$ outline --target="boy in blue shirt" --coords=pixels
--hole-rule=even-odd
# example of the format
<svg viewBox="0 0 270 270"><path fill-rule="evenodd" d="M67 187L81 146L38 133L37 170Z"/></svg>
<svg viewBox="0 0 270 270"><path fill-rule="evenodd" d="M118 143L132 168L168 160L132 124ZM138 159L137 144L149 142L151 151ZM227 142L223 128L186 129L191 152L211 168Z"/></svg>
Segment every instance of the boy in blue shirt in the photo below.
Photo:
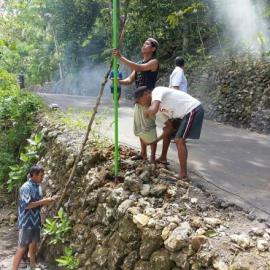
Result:
<svg viewBox="0 0 270 270"><path fill-rule="evenodd" d="M112 96L114 93L113 78L114 80L114 71L112 70L110 74L109 79L111 79L112 83L110 87ZM118 102L119 104L119 100L121 96L121 86L122 85L118 84L118 90L117 88L118 94ZM121 72L119 72L119 66L120 66L118 63L118 80L122 80L123 78L123 76Z"/></svg>
<svg viewBox="0 0 270 270"><path fill-rule="evenodd" d="M40 184L43 180L44 174L44 169L40 166L34 166L29 170L30 177L28 181L24 183L20 189L19 195L18 218L19 235L18 244L18 248L13 260L12 270L17 270L21 260L23 256L29 247L30 263L31 268L35 269L39 269L36 262L37 244L40 240L41 218L40 211L42 206L47 206L55 201L56 197L43 198L42 191Z"/></svg>

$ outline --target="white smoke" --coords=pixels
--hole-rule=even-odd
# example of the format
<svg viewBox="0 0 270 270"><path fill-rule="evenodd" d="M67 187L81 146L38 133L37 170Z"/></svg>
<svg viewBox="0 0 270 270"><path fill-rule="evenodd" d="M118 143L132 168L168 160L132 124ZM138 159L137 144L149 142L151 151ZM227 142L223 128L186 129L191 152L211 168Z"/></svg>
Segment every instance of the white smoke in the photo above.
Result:
<svg viewBox="0 0 270 270"><path fill-rule="evenodd" d="M77 73L71 74L66 75L64 79L53 83L48 86L50 87L44 87L43 91L61 94L77 95L82 96L97 96L99 92L101 85L108 70L109 66L104 64L100 64L98 65L86 66L80 69ZM110 86L112 82L109 78L104 90L104 96L111 97ZM129 73L125 70L123 65L119 68L125 78Z"/></svg>
<svg viewBox="0 0 270 270"><path fill-rule="evenodd" d="M218 17L218 21L224 24L226 36L227 40L232 43L234 47L238 49L238 51L244 51L248 50L252 52L259 52L268 51L270 48L270 36L269 25L264 16L265 8L264 4L260 1L244 0L211 0L214 2L217 12Z"/></svg>

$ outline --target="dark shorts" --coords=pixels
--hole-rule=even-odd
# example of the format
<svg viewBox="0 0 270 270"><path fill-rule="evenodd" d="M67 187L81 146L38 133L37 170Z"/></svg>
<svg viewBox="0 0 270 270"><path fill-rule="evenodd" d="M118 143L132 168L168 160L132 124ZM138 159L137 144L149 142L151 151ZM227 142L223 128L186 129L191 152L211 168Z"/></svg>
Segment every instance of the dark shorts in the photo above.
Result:
<svg viewBox="0 0 270 270"><path fill-rule="evenodd" d="M173 125L176 130L173 135L172 138L177 139L177 138L181 138L186 139L186 138L195 139L199 139L200 137L202 126L204 115L204 110L201 104L199 106L190 112L189 114L185 115L183 119L173 119Z"/></svg>
<svg viewBox="0 0 270 270"><path fill-rule="evenodd" d="M111 89L111 94L115 93L114 92L114 88L113 87L109 88ZM118 94L121 94L121 88L117 88L118 92Z"/></svg>
<svg viewBox="0 0 270 270"><path fill-rule="evenodd" d="M18 246L21 247L25 247L29 246L30 243L34 241L37 242L41 241L40 240L40 229L36 228L32 229L20 229L19 231Z"/></svg>

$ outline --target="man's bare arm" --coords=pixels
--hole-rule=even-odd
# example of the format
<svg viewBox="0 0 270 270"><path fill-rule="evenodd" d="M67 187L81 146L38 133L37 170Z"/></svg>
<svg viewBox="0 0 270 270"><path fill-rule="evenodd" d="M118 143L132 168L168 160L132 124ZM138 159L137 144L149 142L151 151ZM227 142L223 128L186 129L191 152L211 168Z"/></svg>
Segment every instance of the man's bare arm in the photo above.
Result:
<svg viewBox="0 0 270 270"><path fill-rule="evenodd" d="M120 85L128 85L132 84L135 80L135 71L133 71L128 77L122 80L120 80L118 81Z"/></svg>
<svg viewBox="0 0 270 270"><path fill-rule="evenodd" d="M30 209L37 208L37 207L49 205L51 203L55 201L56 197L55 198L53 197L48 197L50 198L45 198L35 202L31 202L26 208L26 209Z"/></svg>
<svg viewBox="0 0 270 270"><path fill-rule="evenodd" d="M146 118L147 117L151 117L156 115L159 109L160 105L160 101L153 101L151 104L151 105L145 113Z"/></svg>
<svg viewBox="0 0 270 270"><path fill-rule="evenodd" d="M146 63L142 64L138 64L134 62L129 60L122 55L118 49L114 49L113 52L113 56L115 56L119 58L119 60L133 70L137 72L142 71L155 71L158 69L159 63L157 59L153 59Z"/></svg>

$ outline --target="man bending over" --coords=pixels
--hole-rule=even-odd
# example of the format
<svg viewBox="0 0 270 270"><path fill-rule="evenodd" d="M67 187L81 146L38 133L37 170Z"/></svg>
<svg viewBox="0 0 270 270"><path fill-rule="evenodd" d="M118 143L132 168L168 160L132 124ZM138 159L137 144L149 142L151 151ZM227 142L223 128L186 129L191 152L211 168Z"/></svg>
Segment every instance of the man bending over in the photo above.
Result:
<svg viewBox="0 0 270 270"><path fill-rule="evenodd" d="M145 117L153 117L159 112L169 119L170 125L166 125L175 127L168 132L164 132L163 137L163 146L160 160L166 157L171 138L174 138L177 147L180 166L179 178L184 181L188 181L187 168L187 161L188 153L185 140L188 138L193 139L199 139L200 137L204 114L204 110L199 100L182 91L178 91L165 87L157 87L151 92L146 90L142 90L141 97L136 102L149 108L145 113Z"/></svg>

